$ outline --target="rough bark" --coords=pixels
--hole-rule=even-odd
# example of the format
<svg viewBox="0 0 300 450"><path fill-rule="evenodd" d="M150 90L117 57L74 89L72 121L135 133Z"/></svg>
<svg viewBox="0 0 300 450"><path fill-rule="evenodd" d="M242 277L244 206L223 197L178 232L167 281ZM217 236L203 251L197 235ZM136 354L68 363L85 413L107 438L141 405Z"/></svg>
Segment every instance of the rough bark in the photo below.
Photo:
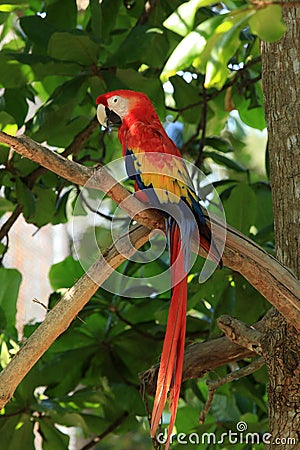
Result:
<svg viewBox="0 0 300 450"><path fill-rule="evenodd" d="M270 173L272 189L276 247L278 260L292 271L299 279L300 271L300 235L299 231L300 205L300 117L299 110L300 88L300 32L299 28L300 10L299 5L292 6L293 1L283 11L283 17L287 27L287 32L279 42L273 43L264 43L262 47L263 71L263 85L265 100L265 111L269 140ZM269 374L269 431L272 435L272 441L278 438L276 449L300 449L300 341L299 334L294 327L288 325L286 320L275 310L267 322L264 335L261 342ZM275 446L271 444L265 448L270 449Z"/></svg>

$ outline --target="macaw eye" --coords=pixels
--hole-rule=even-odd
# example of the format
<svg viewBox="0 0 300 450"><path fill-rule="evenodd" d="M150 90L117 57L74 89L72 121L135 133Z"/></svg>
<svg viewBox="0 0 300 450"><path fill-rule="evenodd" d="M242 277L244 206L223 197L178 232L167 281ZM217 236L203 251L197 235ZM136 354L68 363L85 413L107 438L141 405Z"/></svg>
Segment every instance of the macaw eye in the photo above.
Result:
<svg viewBox="0 0 300 450"><path fill-rule="evenodd" d="M115 97L113 100L114 103L117 103L118 102L118 98Z"/></svg>

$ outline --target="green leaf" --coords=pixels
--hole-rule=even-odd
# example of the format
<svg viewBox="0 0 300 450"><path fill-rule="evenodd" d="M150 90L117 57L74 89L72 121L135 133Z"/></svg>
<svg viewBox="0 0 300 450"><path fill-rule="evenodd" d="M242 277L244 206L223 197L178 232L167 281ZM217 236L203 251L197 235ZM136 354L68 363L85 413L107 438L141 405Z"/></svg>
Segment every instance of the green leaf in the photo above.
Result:
<svg viewBox="0 0 300 450"><path fill-rule="evenodd" d="M14 117L19 128L21 128L24 123L28 111L27 94L26 89L22 88L18 88L14 89L10 88L6 88L4 95L5 105L5 110Z"/></svg>
<svg viewBox="0 0 300 450"><path fill-rule="evenodd" d="M235 306L233 312L233 317L243 317L243 319L247 324L251 325L263 316L269 308L270 306L265 298L250 284L243 277L239 275L235 275L234 280L235 285L236 289L236 301ZM251 308L249 307L251 304Z"/></svg>
<svg viewBox="0 0 300 450"><path fill-rule="evenodd" d="M89 414L83 414L82 416L90 433L96 434L100 434L104 431L111 425L111 421L107 419L102 419L104 418L95 415Z"/></svg>
<svg viewBox="0 0 300 450"><path fill-rule="evenodd" d="M9 147L3 144L0 144L0 164L6 164L7 160L9 156ZM0 124L1 122L3 126L3 122L1 120L1 112L0 114Z"/></svg>
<svg viewBox="0 0 300 450"><path fill-rule="evenodd" d="M48 47L48 55L62 61L68 61L77 63L85 66L88 65L96 64L100 50L100 45L96 43L88 36L81 32L78 31L74 32L56 32L51 36Z"/></svg>
<svg viewBox="0 0 300 450"><path fill-rule="evenodd" d="M7 88L15 88L23 86L27 84L32 78L32 71L29 65L24 65L20 64L12 57L0 53L0 65L1 69L0 74L0 86Z"/></svg>
<svg viewBox="0 0 300 450"><path fill-rule="evenodd" d="M17 302L20 286L22 279L22 277L19 271L15 269L7 269L0 266L0 284L1 288L0 293L0 307L4 315L6 323L0 325L1 329L5 329L10 333L15 327L16 322Z"/></svg>
<svg viewBox="0 0 300 450"><path fill-rule="evenodd" d="M244 99L238 108L238 110L241 120L247 125L253 128L255 128L262 131L262 130L266 128L265 118L264 114L264 110L263 106L258 107L250 109L251 101L251 99L247 100Z"/></svg>
<svg viewBox="0 0 300 450"><path fill-rule="evenodd" d="M34 438L33 429L34 421L32 421L30 415L25 413L21 414L13 415L9 418L2 417L0 420L0 426L1 442L3 446L3 450L24 450L24 447L30 449L34 448Z"/></svg>
<svg viewBox="0 0 300 450"><path fill-rule="evenodd" d="M80 263L73 258L72 256L68 256L66 259L60 262L53 265L52 266L49 273L49 278L52 288L55 290L62 288L68 288L72 287L75 282L83 275L84 271Z"/></svg>
<svg viewBox="0 0 300 450"><path fill-rule="evenodd" d="M28 2L27 1L17 0L2 0L0 4L0 11L5 12L11 12L17 9L28 6Z"/></svg>
<svg viewBox="0 0 300 450"><path fill-rule="evenodd" d="M281 11L281 7L278 5L269 5L261 8L257 9L255 15L249 19L249 24L253 33L259 36L259 38L265 41L270 42L274 42L278 40L282 37L286 30L286 25L282 22Z"/></svg>
<svg viewBox="0 0 300 450"><path fill-rule="evenodd" d="M32 135L33 139L40 141L47 140L48 144L58 146L65 147L73 141L75 135L89 123L89 118L85 115L77 115L75 109L81 101L86 92L85 80L85 76L78 76L71 80L64 83L55 89L50 103L40 109L36 117L36 123L38 127L37 131ZM79 112L84 112L80 108Z"/></svg>
<svg viewBox="0 0 300 450"><path fill-rule="evenodd" d="M182 433L183 429L185 433L193 431L197 426L199 424L197 416L197 414L195 414L195 406L189 406L181 407L179 406L176 417L176 423L179 427Z"/></svg>
<svg viewBox="0 0 300 450"><path fill-rule="evenodd" d="M273 225L273 213L272 198L271 189L269 185L265 183L255 183L252 187L257 199L256 216L254 224L258 230L264 229L264 228L270 226L268 225Z"/></svg>
<svg viewBox="0 0 300 450"><path fill-rule="evenodd" d="M206 137L205 140L205 145L209 147L213 148L223 153L233 152L234 149L232 147L230 143L230 142L223 138L219 137Z"/></svg>
<svg viewBox="0 0 300 450"><path fill-rule="evenodd" d="M28 37L30 41L31 41L37 45L37 47L45 50L47 49L48 43L51 36L57 29L50 24L46 20L38 15L33 15L20 18L20 24L23 30Z"/></svg>
<svg viewBox="0 0 300 450"><path fill-rule="evenodd" d="M13 203L10 202L10 201L3 197L0 197L0 217L7 212L13 211L14 207Z"/></svg>
<svg viewBox="0 0 300 450"><path fill-rule="evenodd" d="M67 209L67 204L71 190L67 190L62 196L60 196L56 205L56 210L52 218L52 224L54 225L62 223L66 223L68 221L66 207Z"/></svg>
<svg viewBox="0 0 300 450"><path fill-rule="evenodd" d="M46 395L56 397L60 395L63 395L75 389L78 385L83 376L86 366L89 362L91 355L95 353L95 346L89 346L69 350L65 353L58 353L51 357L49 356L46 365L45 363L40 371L40 376L44 381L47 386ZM57 372L65 374L62 380L57 380Z"/></svg>
<svg viewBox="0 0 300 450"><path fill-rule="evenodd" d="M55 426L53 422L45 417L39 420L40 431L43 438L42 447L43 450L67 450L69 441L69 436L60 432Z"/></svg>
<svg viewBox="0 0 300 450"><path fill-rule="evenodd" d="M250 17L254 14L253 10L245 9L247 10L236 10L234 15L228 15L218 27L214 30L213 40L214 44L207 62L206 68L205 85L206 88L210 88L214 87L217 89L221 89L225 82L228 76L228 72L227 63L239 47L240 43L240 33L242 29L246 24Z"/></svg>
<svg viewBox="0 0 300 450"><path fill-rule="evenodd" d="M91 18L92 29L94 36L104 39L108 39L110 43L110 49L113 50L118 40L112 39L111 41L111 34L118 34L118 30L129 30L134 22L131 22L130 13L131 10L125 10L123 0L114 0L113 7L114 14L112 14L112 4L110 0L103 0L100 4L98 0L90 0ZM139 2L135 2L134 9L144 7ZM137 18L142 14L142 9L141 11ZM96 17L101 14L101 18ZM99 23L99 29L97 26Z"/></svg>
<svg viewBox="0 0 300 450"><path fill-rule="evenodd" d="M115 65L121 68L125 68L131 63L136 63L136 62L154 65L160 65L165 58L165 54L168 49L166 46L166 42L164 38L164 32L159 28L150 28L144 25L132 28L131 30L124 40L109 59L107 63L109 65ZM126 59L124 58L124 54L126 54ZM154 47L156 51L153 51Z"/></svg>
<svg viewBox="0 0 300 450"><path fill-rule="evenodd" d="M3 254L7 248L6 244L5 246L1 241L0 243L0 255L4 255ZM1 318L0 320L1 322Z"/></svg>
<svg viewBox="0 0 300 450"><path fill-rule="evenodd" d="M203 151L203 157L207 157L212 159L218 164L225 166L238 172L246 172L247 170L246 168L239 163L234 160L223 155L218 153L214 152Z"/></svg>
<svg viewBox="0 0 300 450"><path fill-rule="evenodd" d="M171 55L167 61L165 65L161 74L161 79L163 82L168 80L168 78L174 75L179 71L188 67L193 64L194 60L200 56L205 47L207 40L197 31L192 31L180 42Z"/></svg>
<svg viewBox="0 0 300 450"><path fill-rule="evenodd" d="M76 0L64 0L62 3L61 0L57 0L51 3L47 2L48 4L46 8L46 21L53 26L58 29L63 30L68 30L75 29L77 24L77 9Z"/></svg>
<svg viewBox="0 0 300 450"><path fill-rule="evenodd" d="M53 216L55 212L56 206L56 195L54 190L50 189L46 189L37 185L33 188L33 193L35 196L35 210L33 215L29 217L27 221L34 224L39 228L51 222Z"/></svg>
<svg viewBox="0 0 300 450"><path fill-rule="evenodd" d="M9 15L9 13L7 12L2 12L1 7L0 5L0 25L1 25L8 19Z"/></svg>
<svg viewBox="0 0 300 450"><path fill-rule="evenodd" d="M224 206L226 217L230 225L232 225L243 233L248 235L250 227L254 224L256 215L256 210L257 202L255 194L250 186L244 183L241 183L232 189L229 199L224 202Z"/></svg>
<svg viewBox="0 0 300 450"><path fill-rule="evenodd" d="M174 87L174 93L173 95L178 109L186 107L190 104L192 105L199 102L199 96L198 91L191 83L187 83L182 77L178 76L173 76L170 80ZM190 123L198 123L199 119L202 115L202 105L196 105L191 108L187 109L182 112L184 119Z"/></svg>
<svg viewBox="0 0 300 450"><path fill-rule="evenodd" d="M34 214L35 210L35 198L33 194L29 188L22 182L20 178L17 178L16 183L16 194L18 203L22 206L24 218L28 221Z"/></svg>
<svg viewBox="0 0 300 450"><path fill-rule="evenodd" d="M112 387L112 392L113 392L116 404L119 404L119 399L122 399L121 407L123 411L127 411L136 415L144 415L145 407L141 396L137 388L133 386L122 384L114 384Z"/></svg>
<svg viewBox="0 0 300 450"><path fill-rule="evenodd" d="M214 398L212 405L212 411L217 421L238 421L240 417L240 412L237 406L235 398L233 395L226 395L217 393Z"/></svg>

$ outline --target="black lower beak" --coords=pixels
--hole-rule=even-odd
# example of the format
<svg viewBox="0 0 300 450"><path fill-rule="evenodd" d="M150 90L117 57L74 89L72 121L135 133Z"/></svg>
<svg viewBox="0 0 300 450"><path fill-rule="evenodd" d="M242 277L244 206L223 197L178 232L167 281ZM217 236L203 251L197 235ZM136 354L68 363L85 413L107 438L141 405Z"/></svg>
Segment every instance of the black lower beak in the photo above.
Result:
<svg viewBox="0 0 300 450"><path fill-rule="evenodd" d="M111 110L107 107L105 107L105 111L107 119L106 121L108 127L113 126L118 126L122 124L122 120L115 112Z"/></svg>

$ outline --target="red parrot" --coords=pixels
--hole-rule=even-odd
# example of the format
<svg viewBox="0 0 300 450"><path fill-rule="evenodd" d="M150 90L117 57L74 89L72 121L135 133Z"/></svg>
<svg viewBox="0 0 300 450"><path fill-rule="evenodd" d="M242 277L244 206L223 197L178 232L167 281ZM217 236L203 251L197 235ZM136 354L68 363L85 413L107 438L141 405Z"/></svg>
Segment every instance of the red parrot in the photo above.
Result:
<svg viewBox="0 0 300 450"><path fill-rule="evenodd" d="M184 161L174 142L167 135L149 98L143 93L127 90L117 90L97 97L97 116L100 124L107 128L114 126L119 126L118 137L121 144L127 172L129 177L135 180L135 190L143 194L141 198L160 210L166 218L166 228L170 257L172 291L166 331L161 357L151 423L151 437L154 438L169 394L169 409L171 414L167 440L165 448L168 449L177 411L183 368L187 302L187 279L190 260L192 234L198 228L200 239L200 244L208 253L211 247L211 256L221 268L222 263L220 256L211 238L211 234L199 202L200 200L194 189Z"/></svg>

